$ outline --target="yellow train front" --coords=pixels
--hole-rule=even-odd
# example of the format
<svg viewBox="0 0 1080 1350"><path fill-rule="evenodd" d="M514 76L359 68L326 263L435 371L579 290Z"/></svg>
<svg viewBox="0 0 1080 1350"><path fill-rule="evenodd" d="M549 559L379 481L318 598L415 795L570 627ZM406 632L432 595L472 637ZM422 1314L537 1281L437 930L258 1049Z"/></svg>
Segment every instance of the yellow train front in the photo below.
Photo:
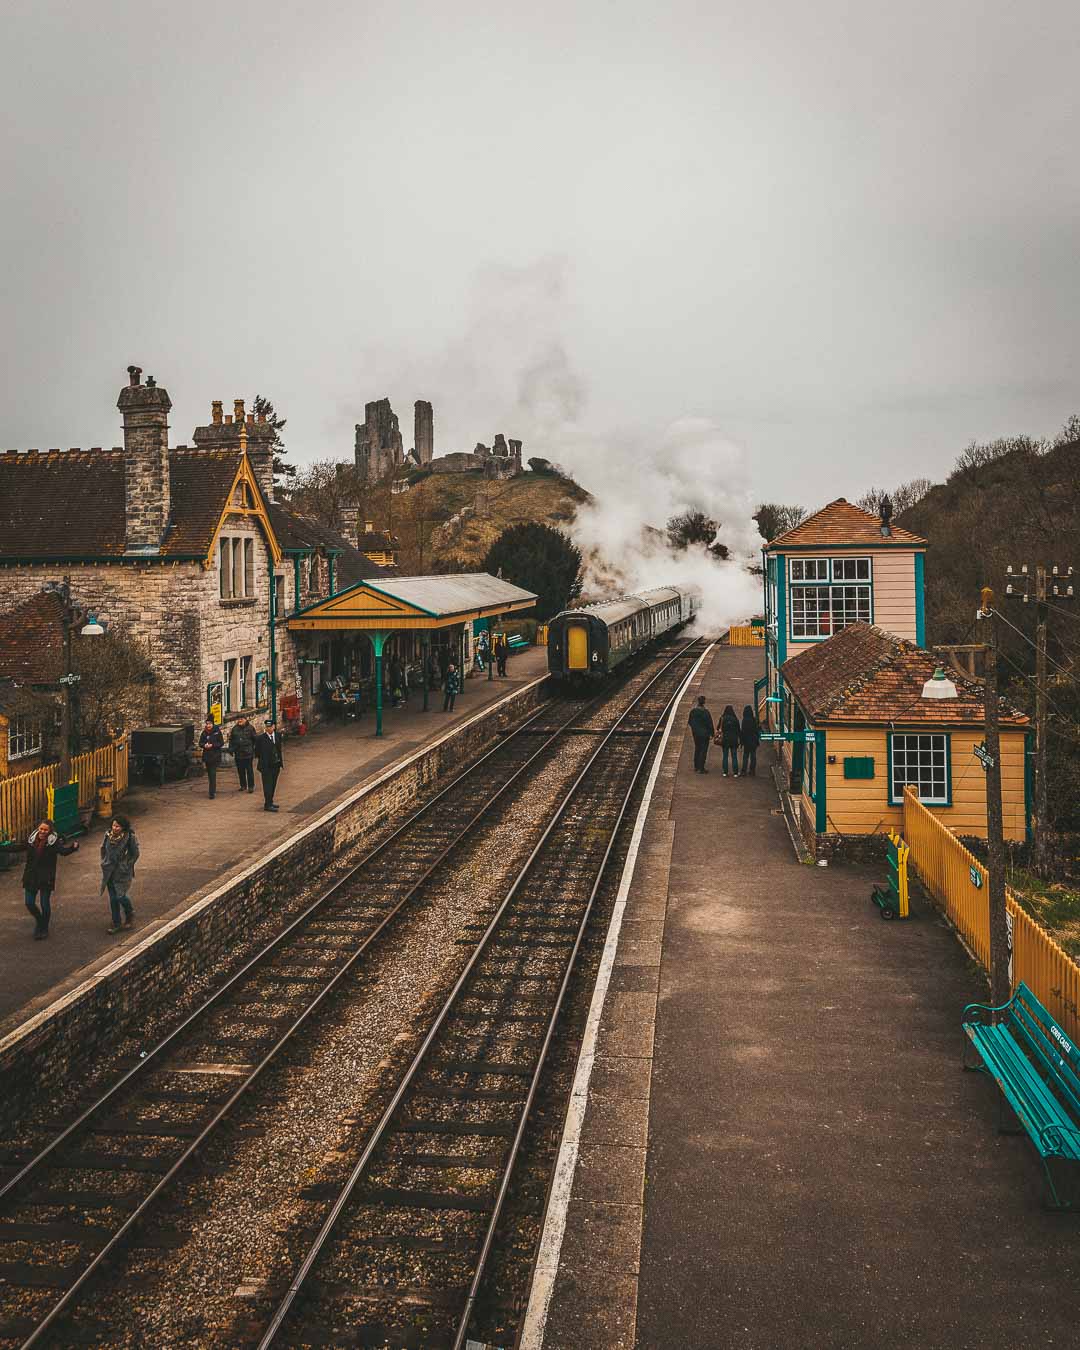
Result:
<svg viewBox="0 0 1080 1350"><path fill-rule="evenodd" d="M602 678L647 645L689 621L699 607L696 593L686 589L663 587L561 612L549 621L547 646L549 673L571 683Z"/></svg>

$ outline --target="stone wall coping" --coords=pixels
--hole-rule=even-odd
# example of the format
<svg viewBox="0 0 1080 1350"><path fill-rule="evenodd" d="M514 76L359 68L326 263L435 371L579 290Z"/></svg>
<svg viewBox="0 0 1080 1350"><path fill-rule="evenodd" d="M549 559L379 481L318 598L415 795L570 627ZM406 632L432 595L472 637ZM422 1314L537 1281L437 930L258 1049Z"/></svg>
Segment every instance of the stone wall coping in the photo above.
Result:
<svg viewBox="0 0 1080 1350"><path fill-rule="evenodd" d="M5 1055L22 1040L33 1035L40 1027L86 996L93 988L114 976L126 966L133 963L193 917L208 908L230 890L254 874L309 835L319 830L366 795L370 794L405 770L411 764L446 742L455 738L512 701L520 698L548 678L545 674L508 692L501 699L478 710L464 722L423 743L408 755L391 763L373 778L364 782L315 818L238 872L230 875L210 891L58 999L40 1010L0 1039L0 1057Z"/></svg>

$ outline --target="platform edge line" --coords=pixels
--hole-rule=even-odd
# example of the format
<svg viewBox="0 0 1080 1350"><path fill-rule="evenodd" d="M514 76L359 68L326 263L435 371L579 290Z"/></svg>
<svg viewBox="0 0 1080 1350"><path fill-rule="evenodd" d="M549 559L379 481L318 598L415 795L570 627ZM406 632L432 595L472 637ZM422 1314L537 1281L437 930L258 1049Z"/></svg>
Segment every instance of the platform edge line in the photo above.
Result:
<svg viewBox="0 0 1080 1350"><path fill-rule="evenodd" d="M566 1226L600 1028L627 901L656 784L680 704L697 671L717 643L710 643L689 671L672 706L636 818L600 962L571 1093L528 1302L518 1342L518 1350L542 1350Z"/></svg>

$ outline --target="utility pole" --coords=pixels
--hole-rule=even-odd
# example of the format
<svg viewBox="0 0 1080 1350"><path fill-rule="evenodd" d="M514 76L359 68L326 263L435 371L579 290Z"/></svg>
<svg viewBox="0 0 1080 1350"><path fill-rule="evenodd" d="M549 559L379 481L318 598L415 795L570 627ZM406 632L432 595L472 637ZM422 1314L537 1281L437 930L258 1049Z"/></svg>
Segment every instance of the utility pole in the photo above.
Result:
<svg viewBox="0 0 1080 1350"><path fill-rule="evenodd" d="M1034 571L1034 597L1036 605L1036 671L1033 830L1035 871L1044 877L1048 871L1047 696L1048 571L1044 564L1036 564ZM1029 604L1031 575L1026 563L1017 575L1011 565L1007 568L1006 595ZM1072 565L1062 572L1054 565L1049 588L1057 599L1069 599L1073 597ZM1014 589L1016 581L1022 582L1023 590ZM1066 580L1058 581L1062 574Z"/></svg>
<svg viewBox="0 0 1080 1350"><path fill-rule="evenodd" d="M977 620L985 635L984 649L986 658L984 692L985 724L983 755L979 755L985 771L988 856L988 891L991 1004L997 1007L1007 1003L1010 997L1008 930L1005 888L1005 865L1002 811L997 662L998 633L993 590L983 586Z"/></svg>

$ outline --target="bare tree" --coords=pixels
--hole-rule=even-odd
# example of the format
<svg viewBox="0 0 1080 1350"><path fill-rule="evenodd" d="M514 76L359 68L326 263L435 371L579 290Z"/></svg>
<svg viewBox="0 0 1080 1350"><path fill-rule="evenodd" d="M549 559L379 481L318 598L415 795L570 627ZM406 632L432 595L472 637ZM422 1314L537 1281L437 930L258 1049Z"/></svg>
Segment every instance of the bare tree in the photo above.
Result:
<svg viewBox="0 0 1080 1350"><path fill-rule="evenodd" d="M917 478L901 484L894 489L890 490L874 487L857 500L856 505L874 515L879 515L883 498L888 497L892 505L894 516L898 516L921 500L933 486L932 481L926 478Z"/></svg>
<svg viewBox="0 0 1080 1350"><path fill-rule="evenodd" d="M762 503L758 508L753 517L758 526L759 534L767 542L778 537L799 525L807 514L806 509L798 505L786 505L774 503Z"/></svg>
<svg viewBox="0 0 1080 1350"><path fill-rule="evenodd" d="M341 506L356 504L363 507L370 490L353 463L319 459L299 470L296 475L290 496L290 506L298 512L312 517L330 528L339 528Z"/></svg>

